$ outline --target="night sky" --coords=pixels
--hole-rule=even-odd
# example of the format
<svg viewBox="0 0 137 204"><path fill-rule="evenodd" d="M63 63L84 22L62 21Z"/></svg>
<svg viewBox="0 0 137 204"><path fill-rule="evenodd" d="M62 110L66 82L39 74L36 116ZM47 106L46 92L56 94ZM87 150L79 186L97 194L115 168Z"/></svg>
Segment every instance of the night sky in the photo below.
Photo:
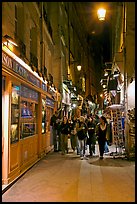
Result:
<svg viewBox="0 0 137 204"><path fill-rule="evenodd" d="M104 62L108 62L112 60L110 59L111 57L111 49L110 34L110 30L111 28L107 25L109 24L105 24L103 33L102 38L103 52L103 58Z"/></svg>

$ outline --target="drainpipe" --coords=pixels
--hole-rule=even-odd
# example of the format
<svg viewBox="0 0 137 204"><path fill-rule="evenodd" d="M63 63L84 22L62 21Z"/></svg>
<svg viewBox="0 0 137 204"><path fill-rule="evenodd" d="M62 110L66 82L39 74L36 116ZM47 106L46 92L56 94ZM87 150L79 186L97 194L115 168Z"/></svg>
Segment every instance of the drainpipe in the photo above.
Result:
<svg viewBox="0 0 137 204"><path fill-rule="evenodd" d="M70 6L68 1L68 69L70 69ZM69 74L68 71L67 69L67 74ZM67 76L68 78L68 75Z"/></svg>
<svg viewBox="0 0 137 204"><path fill-rule="evenodd" d="M124 74L124 101L125 111L125 115L127 112L128 107L127 100L127 75L126 60L126 2L123 2L123 58Z"/></svg>
<svg viewBox="0 0 137 204"><path fill-rule="evenodd" d="M126 2L123 2L123 59L124 75L124 105L125 121L125 147L128 158L130 154L130 150L129 139L130 141L129 134L129 127L128 114L127 116L128 110L127 95L127 77L128 79L127 75L126 60Z"/></svg>
<svg viewBox="0 0 137 204"><path fill-rule="evenodd" d="M41 2L41 7L40 14L41 12L40 21L40 68L41 66L40 70L41 68L41 73L44 75L43 58L43 2Z"/></svg>

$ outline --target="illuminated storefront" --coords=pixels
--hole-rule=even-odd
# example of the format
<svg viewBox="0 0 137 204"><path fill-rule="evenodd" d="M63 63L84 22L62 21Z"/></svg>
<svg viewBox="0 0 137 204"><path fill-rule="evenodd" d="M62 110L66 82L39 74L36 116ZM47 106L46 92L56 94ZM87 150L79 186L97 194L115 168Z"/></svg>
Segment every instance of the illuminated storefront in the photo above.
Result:
<svg viewBox="0 0 137 204"><path fill-rule="evenodd" d="M48 86L47 82L35 72L32 71L31 67L19 58L4 45L2 48L2 184L7 184L11 182L24 172L40 159L44 154L51 150L53 145L50 132L50 119L54 111L57 102L56 91Z"/></svg>

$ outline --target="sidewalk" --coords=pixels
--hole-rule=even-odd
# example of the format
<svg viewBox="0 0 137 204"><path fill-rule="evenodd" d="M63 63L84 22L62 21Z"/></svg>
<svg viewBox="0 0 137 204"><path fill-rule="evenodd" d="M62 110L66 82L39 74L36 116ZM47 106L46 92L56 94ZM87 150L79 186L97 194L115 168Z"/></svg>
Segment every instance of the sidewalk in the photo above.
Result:
<svg viewBox="0 0 137 204"><path fill-rule="evenodd" d="M98 156L98 145L96 145L96 155L95 155L87 160L81 160L79 156L74 151L74 153L70 150L68 154L62 156L60 152L52 152L47 155L41 160L37 163L12 186L2 195L2 202L135 202L135 162L120 158L114 159L112 156L105 154L103 160L100 160ZM110 151L115 151L115 147L112 146Z"/></svg>

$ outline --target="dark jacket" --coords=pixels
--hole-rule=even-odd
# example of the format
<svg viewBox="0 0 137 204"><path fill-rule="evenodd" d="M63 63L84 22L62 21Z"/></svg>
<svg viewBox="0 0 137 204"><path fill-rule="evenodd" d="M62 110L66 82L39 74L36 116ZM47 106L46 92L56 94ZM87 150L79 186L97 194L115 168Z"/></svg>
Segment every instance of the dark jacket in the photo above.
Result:
<svg viewBox="0 0 137 204"><path fill-rule="evenodd" d="M86 138L87 136L87 127L86 123L80 122L79 123L79 128L77 130L77 135L79 140L82 140Z"/></svg>
<svg viewBox="0 0 137 204"><path fill-rule="evenodd" d="M58 123L57 125L57 121L58 117L55 115L54 115L51 117L50 124L53 128L57 129Z"/></svg>
<svg viewBox="0 0 137 204"><path fill-rule="evenodd" d="M70 127L68 121L65 125L64 122L62 122L60 126L60 132L63 134L70 134Z"/></svg>

